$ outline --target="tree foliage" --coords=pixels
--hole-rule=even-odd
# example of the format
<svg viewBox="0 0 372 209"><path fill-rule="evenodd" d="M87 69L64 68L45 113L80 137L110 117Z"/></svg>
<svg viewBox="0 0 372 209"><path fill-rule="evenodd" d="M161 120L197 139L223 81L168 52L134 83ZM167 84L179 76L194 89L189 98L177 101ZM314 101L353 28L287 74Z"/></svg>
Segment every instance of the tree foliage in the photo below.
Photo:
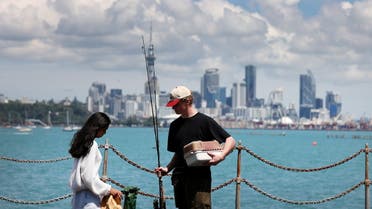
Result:
<svg viewBox="0 0 372 209"><path fill-rule="evenodd" d="M27 119L38 119L46 123L48 122L48 118L50 113L50 119L53 125L61 125L66 123L67 110L69 113L70 122L76 124L82 124L86 119L89 114L86 107L86 104L82 103L75 99L68 105L64 104L64 102L56 103L52 100L48 101L38 101L32 104L26 104L19 101L10 101L7 103L0 103L0 124L19 125L23 125Z"/></svg>

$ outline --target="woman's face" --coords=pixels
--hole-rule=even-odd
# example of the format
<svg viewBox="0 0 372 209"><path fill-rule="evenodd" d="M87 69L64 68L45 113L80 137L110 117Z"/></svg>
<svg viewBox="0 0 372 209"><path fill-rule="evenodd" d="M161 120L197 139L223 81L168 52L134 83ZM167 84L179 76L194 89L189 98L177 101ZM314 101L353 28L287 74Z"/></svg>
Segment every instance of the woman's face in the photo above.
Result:
<svg viewBox="0 0 372 209"><path fill-rule="evenodd" d="M106 128L102 128L100 129L99 129L97 133L96 138L100 138L101 137L105 134L107 129Z"/></svg>

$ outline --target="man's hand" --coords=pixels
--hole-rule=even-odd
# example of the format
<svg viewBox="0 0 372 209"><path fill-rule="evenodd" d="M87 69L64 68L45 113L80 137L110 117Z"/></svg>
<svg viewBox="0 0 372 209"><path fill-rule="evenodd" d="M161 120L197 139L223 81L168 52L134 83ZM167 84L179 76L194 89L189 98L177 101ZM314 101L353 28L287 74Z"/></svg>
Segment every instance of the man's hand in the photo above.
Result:
<svg viewBox="0 0 372 209"><path fill-rule="evenodd" d="M168 168L166 167L157 167L159 168L155 168L155 170L154 170L157 176L160 177L167 175L168 171Z"/></svg>
<svg viewBox="0 0 372 209"><path fill-rule="evenodd" d="M210 165L216 165L225 159L225 155L221 152L207 152L208 155L212 158L209 162Z"/></svg>

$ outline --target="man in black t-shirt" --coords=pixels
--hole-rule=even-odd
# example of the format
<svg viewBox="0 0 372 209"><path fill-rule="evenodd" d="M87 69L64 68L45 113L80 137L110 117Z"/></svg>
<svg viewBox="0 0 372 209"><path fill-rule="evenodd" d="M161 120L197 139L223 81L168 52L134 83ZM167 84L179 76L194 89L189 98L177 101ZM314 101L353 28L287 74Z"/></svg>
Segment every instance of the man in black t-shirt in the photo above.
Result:
<svg viewBox="0 0 372 209"><path fill-rule="evenodd" d="M172 107L176 113L182 115L170 124L167 150L175 153L166 167L160 167L154 170L160 175L165 175L172 170L172 184L174 188L176 207L180 209L211 209L211 173L210 166L215 165L224 160L227 155L235 148L235 140L219 125L211 118L197 111L193 106L193 98L191 92L187 87L182 86L178 86L170 92L170 100L167 104L168 107ZM220 143L225 143L223 150L219 153L208 153L211 159L206 166L201 166L189 167L186 162L183 151L184 146L194 141L209 141L216 140Z"/></svg>

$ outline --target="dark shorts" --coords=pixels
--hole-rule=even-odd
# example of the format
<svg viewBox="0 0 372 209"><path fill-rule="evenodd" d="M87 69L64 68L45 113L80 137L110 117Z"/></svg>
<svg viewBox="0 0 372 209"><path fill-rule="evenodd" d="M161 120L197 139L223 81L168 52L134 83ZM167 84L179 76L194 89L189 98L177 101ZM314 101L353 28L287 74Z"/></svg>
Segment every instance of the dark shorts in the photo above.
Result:
<svg viewBox="0 0 372 209"><path fill-rule="evenodd" d="M211 179L210 175L208 176L199 176L184 174L185 173L177 174L173 173L172 178L172 184L174 188L175 203L177 208L182 209L211 209Z"/></svg>

